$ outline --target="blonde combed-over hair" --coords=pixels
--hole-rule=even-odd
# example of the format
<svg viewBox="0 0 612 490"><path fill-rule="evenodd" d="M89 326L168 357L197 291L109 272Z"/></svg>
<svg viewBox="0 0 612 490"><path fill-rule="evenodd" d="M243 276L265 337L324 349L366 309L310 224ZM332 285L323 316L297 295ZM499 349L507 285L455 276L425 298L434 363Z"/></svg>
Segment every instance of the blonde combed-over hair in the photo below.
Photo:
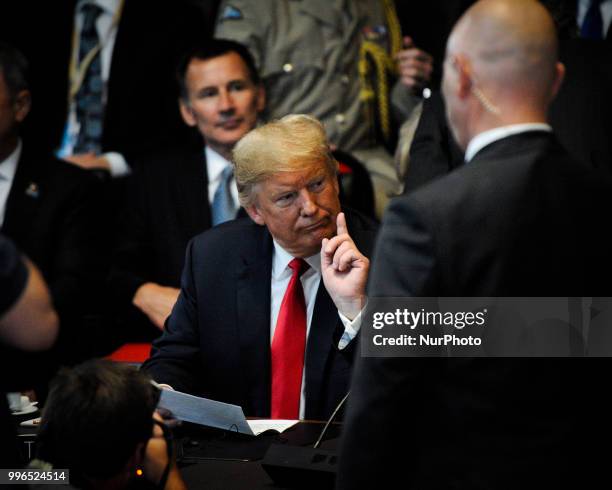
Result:
<svg viewBox="0 0 612 490"><path fill-rule="evenodd" d="M338 169L338 163L332 156L323 125L312 116L297 114L299 115L289 115L256 128L249 132L238 142L233 151L233 161L235 168L235 178L238 188L240 203L245 208L253 205L255 201L255 192L257 185L276 173L297 171L323 164L335 179Z"/></svg>

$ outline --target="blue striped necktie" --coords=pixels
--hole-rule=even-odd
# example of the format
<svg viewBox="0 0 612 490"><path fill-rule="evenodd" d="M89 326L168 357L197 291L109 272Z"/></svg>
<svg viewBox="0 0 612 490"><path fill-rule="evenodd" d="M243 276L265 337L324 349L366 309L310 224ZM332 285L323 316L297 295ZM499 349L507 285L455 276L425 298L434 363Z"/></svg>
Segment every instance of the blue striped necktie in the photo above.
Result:
<svg viewBox="0 0 612 490"><path fill-rule="evenodd" d="M99 153L101 149L102 130L104 110L102 98L103 94L103 85L101 65L101 49L94 57L89 65L81 86L76 96L76 116L80 126L78 138L73 153L81 153L90 152ZM79 44L79 63L81 63L88 53L97 46L100 42L96 27L96 21L102 12L101 8L94 4L88 3L81 8L84 15Z"/></svg>
<svg viewBox="0 0 612 490"><path fill-rule="evenodd" d="M236 210L231 193L231 182L233 175L233 167L229 165L224 168L224 169L221 175L221 180L215 193L212 205L212 218L213 226L235 218Z"/></svg>

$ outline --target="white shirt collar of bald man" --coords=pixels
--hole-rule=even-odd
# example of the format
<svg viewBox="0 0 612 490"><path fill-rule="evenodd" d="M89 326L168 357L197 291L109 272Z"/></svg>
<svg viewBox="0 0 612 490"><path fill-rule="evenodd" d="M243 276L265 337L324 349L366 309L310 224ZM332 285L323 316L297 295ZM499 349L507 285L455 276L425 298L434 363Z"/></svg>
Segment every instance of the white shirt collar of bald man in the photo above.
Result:
<svg viewBox="0 0 612 490"><path fill-rule="evenodd" d="M544 123L523 123L504 126L485 131L475 136L468 144L465 154L465 162L469 163L480 150L496 141L503 139L507 137L530 131L539 131L552 132L551 125Z"/></svg>

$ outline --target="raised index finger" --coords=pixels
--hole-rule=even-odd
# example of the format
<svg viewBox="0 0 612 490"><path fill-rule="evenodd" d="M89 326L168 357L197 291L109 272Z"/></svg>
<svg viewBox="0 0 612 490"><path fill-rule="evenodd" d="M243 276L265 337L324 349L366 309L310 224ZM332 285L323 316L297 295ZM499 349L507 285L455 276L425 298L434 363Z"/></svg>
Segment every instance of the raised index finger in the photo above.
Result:
<svg viewBox="0 0 612 490"><path fill-rule="evenodd" d="M337 227L336 234L339 235L344 234L348 234L348 230L347 228L345 214L342 212L337 215Z"/></svg>

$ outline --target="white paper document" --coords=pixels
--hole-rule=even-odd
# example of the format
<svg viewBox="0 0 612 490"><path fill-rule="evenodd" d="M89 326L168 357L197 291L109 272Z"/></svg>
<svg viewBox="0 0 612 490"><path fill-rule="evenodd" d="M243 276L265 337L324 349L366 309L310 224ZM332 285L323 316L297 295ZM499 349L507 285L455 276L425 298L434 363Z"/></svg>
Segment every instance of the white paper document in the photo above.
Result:
<svg viewBox="0 0 612 490"><path fill-rule="evenodd" d="M280 433L297 424L298 420L246 420L243 410L240 406L225 403L195 396L181 392L163 389L161 395L158 406L171 412L176 419L202 425L250 435L258 435L268 430L274 430Z"/></svg>
<svg viewBox="0 0 612 490"><path fill-rule="evenodd" d="M254 435L258 435L268 430L273 430L281 433L298 423L298 420L264 419L259 420L248 420L247 422L252 431Z"/></svg>

